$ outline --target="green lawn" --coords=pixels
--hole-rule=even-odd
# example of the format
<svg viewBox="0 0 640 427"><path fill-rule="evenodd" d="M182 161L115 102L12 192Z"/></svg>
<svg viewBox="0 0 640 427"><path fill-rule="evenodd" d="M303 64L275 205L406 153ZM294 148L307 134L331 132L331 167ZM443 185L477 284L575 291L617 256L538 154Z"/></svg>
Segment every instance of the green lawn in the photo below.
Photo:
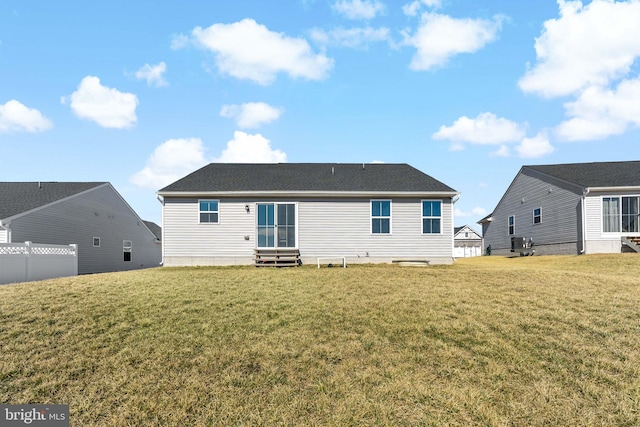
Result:
<svg viewBox="0 0 640 427"><path fill-rule="evenodd" d="M191 426L220 425L340 425L369 426L460 425L507 426L640 426L640 254L603 255L523 258L482 257L457 261L453 266L405 267L388 265L341 268L163 268L132 272L92 275L0 287L0 403L68 403L72 425Z"/></svg>

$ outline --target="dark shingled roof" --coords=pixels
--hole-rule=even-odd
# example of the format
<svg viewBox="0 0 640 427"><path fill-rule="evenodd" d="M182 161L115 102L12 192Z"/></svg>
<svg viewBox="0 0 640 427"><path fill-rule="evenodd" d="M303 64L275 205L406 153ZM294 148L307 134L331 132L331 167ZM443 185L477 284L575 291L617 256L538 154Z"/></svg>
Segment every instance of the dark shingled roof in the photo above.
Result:
<svg viewBox="0 0 640 427"><path fill-rule="evenodd" d="M161 192L218 192L248 191L255 192L288 191L347 192L369 191L376 192L455 192L457 191L441 182L406 164L365 164L363 169L363 164L327 163L289 163L267 164L212 163L159 190Z"/></svg>
<svg viewBox="0 0 640 427"><path fill-rule="evenodd" d="M162 240L162 230L160 226L153 222L149 221L145 221L143 220L144 223L155 236L158 240Z"/></svg>
<svg viewBox="0 0 640 427"><path fill-rule="evenodd" d="M5 219L19 214L77 194L90 189L106 184L106 182L0 182L0 219Z"/></svg>
<svg viewBox="0 0 640 427"><path fill-rule="evenodd" d="M624 162L599 162L545 165L523 166L523 169L531 169L583 187L615 187L640 186L640 161L628 161Z"/></svg>

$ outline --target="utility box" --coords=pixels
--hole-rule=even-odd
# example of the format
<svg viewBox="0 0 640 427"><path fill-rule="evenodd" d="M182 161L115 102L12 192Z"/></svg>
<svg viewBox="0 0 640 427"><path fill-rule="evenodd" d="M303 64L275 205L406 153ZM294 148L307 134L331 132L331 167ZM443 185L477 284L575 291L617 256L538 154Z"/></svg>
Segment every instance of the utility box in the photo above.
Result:
<svg viewBox="0 0 640 427"><path fill-rule="evenodd" d="M511 237L511 252L518 253L522 256L526 256L533 255L535 252L533 240L530 237L529 241L524 237Z"/></svg>

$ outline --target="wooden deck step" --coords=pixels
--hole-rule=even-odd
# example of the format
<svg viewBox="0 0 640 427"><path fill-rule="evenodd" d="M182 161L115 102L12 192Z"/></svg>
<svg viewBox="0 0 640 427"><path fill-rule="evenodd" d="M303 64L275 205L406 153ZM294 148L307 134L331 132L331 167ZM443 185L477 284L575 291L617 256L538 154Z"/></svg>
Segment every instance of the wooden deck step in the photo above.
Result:
<svg viewBox="0 0 640 427"><path fill-rule="evenodd" d="M281 248L277 249L254 249L255 257L255 265L259 267L269 266L272 267L297 266L301 265L300 253L298 249L286 248Z"/></svg>

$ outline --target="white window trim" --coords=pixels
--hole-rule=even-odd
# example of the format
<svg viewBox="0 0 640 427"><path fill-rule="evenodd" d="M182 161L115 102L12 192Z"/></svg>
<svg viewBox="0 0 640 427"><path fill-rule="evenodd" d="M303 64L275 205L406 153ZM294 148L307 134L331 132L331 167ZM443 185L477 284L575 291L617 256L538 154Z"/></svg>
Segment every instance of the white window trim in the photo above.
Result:
<svg viewBox="0 0 640 427"><path fill-rule="evenodd" d="M392 199L370 199L369 204L370 211L369 220L369 227L370 235L375 236L383 236L392 235L393 232L392 227L393 222L392 218L393 208L393 204ZM384 202L389 201L389 216L380 216L374 217L373 214L373 205L372 207L373 202ZM378 219L389 219L389 233L373 233L373 218Z"/></svg>
<svg viewBox="0 0 640 427"><path fill-rule="evenodd" d="M198 224L203 225L216 225L220 223L220 200L218 199L198 199L197 208L198 206L197 215L197 220ZM204 212L205 213L212 213L216 212L218 215L218 220L215 222L201 222L200 219L200 214ZM218 210L216 211L201 211L200 208L200 203L202 202L217 202L218 206Z"/></svg>
<svg viewBox="0 0 640 427"><path fill-rule="evenodd" d="M626 232L622 231L622 223L623 197L636 197L640 198L640 194L612 194L610 195L604 195L600 196L600 201L599 205L600 213L600 227L601 235L606 236L634 235L640 235L640 232ZM604 211L603 200L606 198L610 199L615 198L619 200L619 222L618 226L620 231L604 231Z"/></svg>
<svg viewBox="0 0 640 427"><path fill-rule="evenodd" d="M507 218L507 236L515 236L516 234L516 219L515 215L509 215ZM509 219L512 218L513 218L513 234L512 232L511 234L509 229L511 226L509 223Z"/></svg>
<svg viewBox="0 0 640 427"><path fill-rule="evenodd" d="M420 210L421 218L420 223L421 235L443 235L443 209L444 203L439 199L422 199L420 205ZM441 216L422 216L423 210L423 202L440 202L440 206ZM440 219L440 233L424 233L423 222L424 219Z"/></svg>
<svg viewBox="0 0 640 427"><path fill-rule="evenodd" d="M532 225L537 225L542 224L542 208L540 207L536 208L535 207L532 211ZM536 209L540 211L539 218L540 216L540 220L537 224L535 221L536 216L535 213Z"/></svg>

